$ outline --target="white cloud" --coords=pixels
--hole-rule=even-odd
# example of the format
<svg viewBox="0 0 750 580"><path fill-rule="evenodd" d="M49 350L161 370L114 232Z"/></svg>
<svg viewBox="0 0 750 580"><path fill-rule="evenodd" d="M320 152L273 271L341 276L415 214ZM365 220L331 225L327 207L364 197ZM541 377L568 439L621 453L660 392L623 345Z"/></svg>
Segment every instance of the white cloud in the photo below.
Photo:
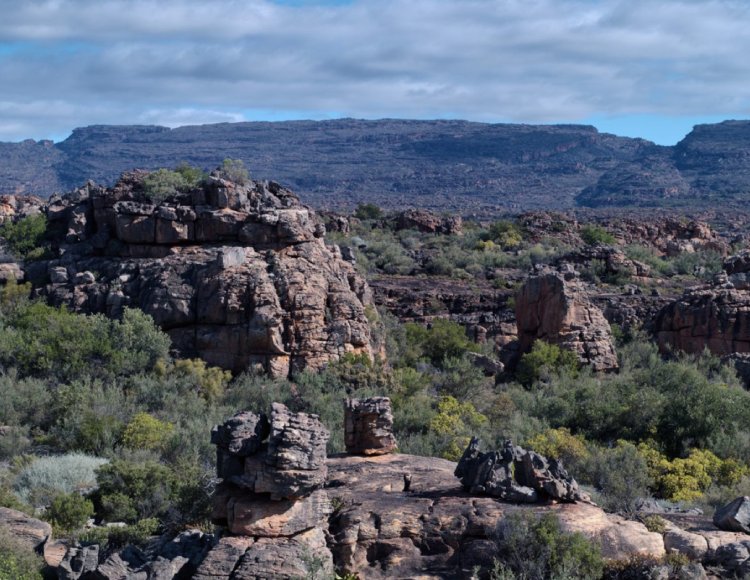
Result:
<svg viewBox="0 0 750 580"><path fill-rule="evenodd" d="M295 111L308 118L326 117L331 110L352 117L454 117L491 121L548 122L633 114L670 115L740 115L750 113L750 67L749 4L743 0L414 0L356 0L350 4L286 6L263 0L8 0L0 2L0 68L5 106L0 106L0 140L65 133L74 126L96 123L150 122L169 125L243 119L244 110ZM29 103L49 103L38 115L24 112Z"/></svg>

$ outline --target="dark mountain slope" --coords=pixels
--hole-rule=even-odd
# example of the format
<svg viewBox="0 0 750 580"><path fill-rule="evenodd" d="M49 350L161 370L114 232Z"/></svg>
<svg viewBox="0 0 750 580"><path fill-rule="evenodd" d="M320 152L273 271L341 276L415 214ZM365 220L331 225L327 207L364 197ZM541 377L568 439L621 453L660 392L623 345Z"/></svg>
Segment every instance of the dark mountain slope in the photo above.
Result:
<svg viewBox="0 0 750 580"><path fill-rule="evenodd" d="M183 127L171 130L161 127L129 126L94 126L75 130L69 138L53 147L58 157L51 159L32 154L11 159L10 154L0 156L0 171L8 174L0 183L0 189L48 195L56 190L73 188L89 178L110 185L124 169L173 166L183 160L207 168L214 167L227 157L244 159L255 178L275 178L297 191L305 202L318 207L350 206L365 200L391 207L414 204L449 210L468 210L481 207L512 209L572 206L574 196L607 170L638 155L647 142L598 133L593 127L569 125L557 126L495 125L458 121L342 120L318 122L241 123ZM51 174L45 179L29 180L19 170L20 165L34 169L33 174Z"/></svg>
<svg viewBox="0 0 750 580"><path fill-rule="evenodd" d="M714 207L743 208L750 198L750 121L729 121L713 125L699 125L675 147L661 147L647 141L600 133L591 126L486 124L461 121L360 120L344 119L329 121L306 121L238 123L169 128L152 126L93 126L74 130L70 137L57 145L47 142L0 143L0 193L30 193L44 196L78 186L89 179L109 185L126 169L171 167L183 160L207 169L215 167L226 157L243 159L257 179L275 179L299 193L305 203L324 209L346 209L366 200L390 208L415 206L464 213L575 207L672 207L684 209Z"/></svg>

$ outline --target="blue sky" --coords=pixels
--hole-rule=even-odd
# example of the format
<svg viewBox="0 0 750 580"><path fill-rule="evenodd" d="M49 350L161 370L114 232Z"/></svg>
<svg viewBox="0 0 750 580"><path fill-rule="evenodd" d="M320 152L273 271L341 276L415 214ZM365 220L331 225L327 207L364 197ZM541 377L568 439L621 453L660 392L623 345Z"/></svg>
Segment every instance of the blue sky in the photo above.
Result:
<svg viewBox="0 0 750 580"><path fill-rule="evenodd" d="M743 0L390 0L27 0L0 0L3 17L0 26L0 141L66 137L74 127L95 124L160 124L169 126L247 120L358 118L454 118L490 122L595 124L600 130L674 144L699 123L750 118L750 34L750 2Z"/></svg>

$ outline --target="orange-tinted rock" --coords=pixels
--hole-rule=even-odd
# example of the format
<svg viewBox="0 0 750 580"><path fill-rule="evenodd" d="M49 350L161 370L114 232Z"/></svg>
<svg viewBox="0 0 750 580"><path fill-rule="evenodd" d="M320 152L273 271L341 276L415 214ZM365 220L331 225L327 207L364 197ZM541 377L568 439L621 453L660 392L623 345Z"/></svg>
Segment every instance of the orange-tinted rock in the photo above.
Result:
<svg viewBox="0 0 750 580"><path fill-rule="evenodd" d="M542 340L574 352L581 363L589 365L596 371L610 371L618 368L618 364L611 329L601 310L590 301L576 273L571 268L563 272L546 269L531 276L521 289L516 299L515 311L517 322L520 349L522 353L530 351L535 340Z"/></svg>

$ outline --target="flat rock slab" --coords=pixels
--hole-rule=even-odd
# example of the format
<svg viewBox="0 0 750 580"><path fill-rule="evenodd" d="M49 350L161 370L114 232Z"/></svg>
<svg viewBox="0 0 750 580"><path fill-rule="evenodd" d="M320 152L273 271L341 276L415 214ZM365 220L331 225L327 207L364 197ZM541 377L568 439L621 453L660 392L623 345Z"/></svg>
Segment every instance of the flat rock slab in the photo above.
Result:
<svg viewBox="0 0 750 580"><path fill-rule="evenodd" d="M29 516L19 511L8 508L0 507L0 526L9 529L11 535L18 539L21 544L27 546L32 550L39 549L50 537L52 533L52 528L48 523Z"/></svg>
<svg viewBox="0 0 750 580"><path fill-rule="evenodd" d="M641 524L609 515L594 505L583 503L520 505L501 501L495 498L474 496L463 491L459 482L453 475L456 463L440 459L394 454L374 457L342 456L329 458L327 491L335 507L329 530L333 539L331 546L336 566L369 579L427 577L457 578L470 577L474 566L490 567L496 551L492 546L498 524L510 514L525 510L537 514L554 513L560 519L563 529L603 541L606 559L625 559L635 554L657 558L666 554L661 534L651 533ZM411 474L413 483L409 492L403 492L403 473Z"/></svg>

